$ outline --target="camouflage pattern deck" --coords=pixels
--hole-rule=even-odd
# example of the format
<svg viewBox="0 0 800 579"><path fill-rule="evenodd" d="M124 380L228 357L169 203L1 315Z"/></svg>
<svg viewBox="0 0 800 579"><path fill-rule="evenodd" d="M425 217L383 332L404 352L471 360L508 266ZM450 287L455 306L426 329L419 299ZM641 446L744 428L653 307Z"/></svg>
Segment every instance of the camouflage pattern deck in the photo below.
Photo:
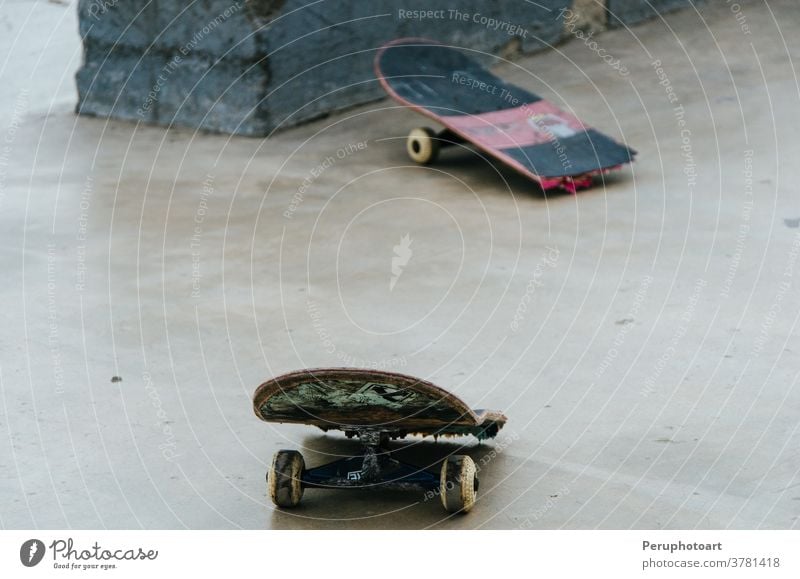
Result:
<svg viewBox="0 0 800 579"><path fill-rule="evenodd" d="M482 410L473 410L455 395L427 381L399 373L355 368L320 368L288 373L263 383L256 391L254 397L254 409L257 416L266 422L295 423L313 425L325 430L340 430L352 435L368 431L386 432L393 438L400 438L410 434L433 435L473 435L480 439L494 437L507 420L501 412Z"/></svg>

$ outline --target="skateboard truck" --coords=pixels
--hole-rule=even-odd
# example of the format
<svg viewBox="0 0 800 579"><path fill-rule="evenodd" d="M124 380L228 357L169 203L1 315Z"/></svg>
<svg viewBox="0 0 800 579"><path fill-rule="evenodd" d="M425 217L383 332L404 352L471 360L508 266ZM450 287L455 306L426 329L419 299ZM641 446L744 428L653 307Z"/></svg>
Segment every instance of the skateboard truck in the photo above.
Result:
<svg viewBox="0 0 800 579"><path fill-rule="evenodd" d="M464 138L449 129L444 129L438 132L428 127L419 127L411 130L407 138L407 151L410 158L418 164L427 165L435 162L441 149L458 144L462 144L467 142Z"/></svg>
<svg viewBox="0 0 800 579"><path fill-rule="evenodd" d="M345 430L347 436L357 436L363 447L362 454L340 459L318 467L307 469L301 453L291 450L281 450L276 453L267 475L267 481L270 497L278 507L294 507L299 503L305 489L310 488L324 489L399 490L417 490L439 494L444 508L449 512L468 512L474 505L478 488L477 470L473 460L468 455L451 455L442 464L440 473L436 474L424 469L396 460L388 448L391 431L371 430Z"/></svg>

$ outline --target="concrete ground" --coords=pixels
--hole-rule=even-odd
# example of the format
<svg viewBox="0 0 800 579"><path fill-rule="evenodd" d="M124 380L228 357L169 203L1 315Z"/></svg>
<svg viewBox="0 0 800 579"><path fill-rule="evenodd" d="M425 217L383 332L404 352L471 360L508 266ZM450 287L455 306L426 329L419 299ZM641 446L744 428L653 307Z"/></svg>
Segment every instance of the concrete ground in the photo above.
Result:
<svg viewBox="0 0 800 579"><path fill-rule="evenodd" d="M576 39L551 51L497 66L497 73L558 103L640 151L637 162L585 193L542 195L532 183L467 151L447 151L433 167L411 166L404 152L404 134L423 119L385 100L259 141L75 117L73 73L81 59L73 4L16 2L3 4L0 203L3 272L0 338L0 526L7 528L797 528L800 511L800 345L797 338L800 217L795 166L800 158L798 81L792 60L800 54L800 15L790 0L681 11L637 27L597 35L595 45ZM277 448L299 448L312 466L352 448L349 442L302 427L263 424L252 415L251 395L261 381L285 371L310 366L372 364L424 377L452 390L473 406L505 410L510 423L494 443L463 442L482 468L480 501L469 516L446 517L438 502L416 494L307 492L299 509L278 513L265 498L264 472ZM408 459L427 464L456 448L456 442L408 441L397 445ZM394 247L407 246L409 258L391 288ZM603 61L602 53L621 61L627 76Z"/></svg>

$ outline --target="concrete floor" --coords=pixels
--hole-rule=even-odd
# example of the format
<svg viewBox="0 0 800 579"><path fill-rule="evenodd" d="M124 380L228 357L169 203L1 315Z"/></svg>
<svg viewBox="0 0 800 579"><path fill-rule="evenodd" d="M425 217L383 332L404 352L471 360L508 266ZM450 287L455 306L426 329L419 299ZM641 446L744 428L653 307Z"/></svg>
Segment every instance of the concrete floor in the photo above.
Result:
<svg viewBox="0 0 800 579"><path fill-rule="evenodd" d="M571 109L588 122L638 149L639 161L588 192L543 196L531 183L468 152L448 151L433 168L409 166L402 138L421 118L385 100L263 140L196 134L74 116L73 73L81 59L73 4L16 2L3 4L1 116L0 205L3 274L0 376L0 526L7 528L797 528L800 511L800 344L797 339L800 214L795 167L800 157L799 88L792 59L800 55L800 14L789 0L740 3L750 35L726 6L679 12L635 28L604 33L595 40L631 72L624 78L580 40L497 68L498 73ZM251 396L258 383L281 372L308 366L378 364L435 381L475 406L503 409L511 420L497 441L466 448L483 465L480 501L469 516L445 517L439 504L414 494L308 492L297 511L275 512L265 498L264 472L274 450L299 447L312 465L351 448L350 442L306 428L263 424L252 415ZM411 440L399 445L407 458L428 464L456 446ZM392 248L408 234L412 255L390 292ZM304 179L329 156L333 162L296 197Z"/></svg>

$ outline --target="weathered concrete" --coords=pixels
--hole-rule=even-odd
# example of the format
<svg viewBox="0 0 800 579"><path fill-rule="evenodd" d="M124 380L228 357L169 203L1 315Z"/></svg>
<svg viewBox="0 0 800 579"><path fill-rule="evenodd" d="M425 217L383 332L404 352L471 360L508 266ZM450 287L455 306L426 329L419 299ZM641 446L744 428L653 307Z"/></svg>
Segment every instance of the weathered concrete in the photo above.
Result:
<svg viewBox="0 0 800 579"><path fill-rule="evenodd" d="M575 0L570 8L571 14L567 14L569 22L574 21L575 28L591 32L598 32L604 30L607 24L607 10L605 0Z"/></svg>
<svg viewBox="0 0 800 579"><path fill-rule="evenodd" d="M648 19L653 18L690 5L703 3L705 0L605 0L608 13L608 26L615 27L636 24Z"/></svg>
<svg viewBox="0 0 800 579"><path fill-rule="evenodd" d="M759 0L741 3L750 34L724 4L705 8L702 23L687 9L631 29L607 32L594 39L630 71L624 77L581 40L496 68L499 75L551 98L639 151L638 162L600 187L577 195L541 197L529 182L463 151L449 150L430 168L409 166L402 139L422 119L386 100L276 135L264 142L75 116L72 79L81 56L73 10L57 3L12 3L8 9L11 31L0 40L5 55L0 108L0 219L4 267L0 295L0 422L0 524L5 527L246 528L797 528L800 511L798 291L798 210L794 161L800 154L796 115L800 102L791 56L800 53L794 0L774 0L766 12ZM311 466L352 448L350 442L302 427L265 425L252 414L251 395L260 381L293 368L335 364L379 364L431 379L475 406L503 409L511 419L497 441L468 447L482 468L481 496L469 517L445 518L439 504L415 494L308 492L299 511L274 512L267 500L263 473L275 449L300 448ZM427 464L455 446L408 440L403 458ZM391 291L393 249L407 233L413 253Z"/></svg>

